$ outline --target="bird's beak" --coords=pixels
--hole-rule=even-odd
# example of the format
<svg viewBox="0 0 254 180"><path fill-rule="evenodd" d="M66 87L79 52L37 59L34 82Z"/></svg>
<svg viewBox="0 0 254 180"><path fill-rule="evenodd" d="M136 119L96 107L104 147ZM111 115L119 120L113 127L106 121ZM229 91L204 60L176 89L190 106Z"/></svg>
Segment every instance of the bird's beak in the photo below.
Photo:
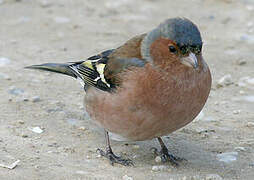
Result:
<svg viewBox="0 0 254 180"><path fill-rule="evenodd" d="M196 55L194 53L190 52L188 56L184 57L181 57L181 63L190 67L194 67L192 68L196 69L198 68L198 61Z"/></svg>

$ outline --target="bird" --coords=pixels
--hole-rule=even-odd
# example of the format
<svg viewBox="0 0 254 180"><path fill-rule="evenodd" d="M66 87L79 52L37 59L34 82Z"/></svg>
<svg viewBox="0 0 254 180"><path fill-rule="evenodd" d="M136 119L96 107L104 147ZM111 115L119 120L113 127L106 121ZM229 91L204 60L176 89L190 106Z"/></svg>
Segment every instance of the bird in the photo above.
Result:
<svg viewBox="0 0 254 180"><path fill-rule="evenodd" d="M135 36L117 48L104 51L94 56L76 62L60 63L47 63L28 66L25 68L49 71L59 73L70 76L80 81L84 89L85 95L85 108L91 118L96 124L104 129L105 134L106 146L105 150L98 149L98 151L103 157L107 158L112 165L116 163L126 166L133 165L133 161L128 158L124 158L115 154L112 149L110 143L110 139L125 141L143 141L153 139L157 139L162 149L156 152L161 156L163 162L169 162L177 166L180 158L170 153L161 137L171 133L183 127L192 121L199 114L206 102L210 92L212 80L209 68L203 57L202 52L203 43L199 29L191 20L183 17L168 18L149 32Z"/></svg>

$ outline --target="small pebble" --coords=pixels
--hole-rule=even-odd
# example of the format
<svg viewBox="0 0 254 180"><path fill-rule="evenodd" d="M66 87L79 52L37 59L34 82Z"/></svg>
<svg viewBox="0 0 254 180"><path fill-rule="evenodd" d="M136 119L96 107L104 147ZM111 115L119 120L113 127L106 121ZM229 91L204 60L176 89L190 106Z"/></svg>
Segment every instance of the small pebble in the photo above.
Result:
<svg viewBox="0 0 254 180"><path fill-rule="evenodd" d="M133 159L135 159L141 156L137 155L133 155Z"/></svg>
<svg viewBox="0 0 254 180"><path fill-rule="evenodd" d="M52 2L51 2L48 0L40 0L39 2L41 7L46 8L50 7L51 5L52 7Z"/></svg>
<svg viewBox="0 0 254 180"><path fill-rule="evenodd" d="M249 102L253 103L254 101L254 95L249 95L251 96L246 96L242 97L243 100Z"/></svg>
<svg viewBox="0 0 254 180"><path fill-rule="evenodd" d="M138 145L133 145L133 149L139 149L141 147Z"/></svg>
<svg viewBox="0 0 254 180"><path fill-rule="evenodd" d="M162 160L160 156L156 156L155 161L157 163L161 163L162 161Z"/></svg>
<svg viewBox="0 0 254 180"><path fill-rule="evenodd" d="M70 21L70 19L66 17L55 17L54 20L55 22L61 24L65 23L69 23Z"/></svg>
<svg viewBox="0 0 254 180"><path fill-rule="evenodd" d="M133 180L133 178L127 175L125 175L121 178L124 180Z"/></svg>
<svg viewBox="0 0 254 180"><path fill-rule="evenodd" d="M103 156L100 154L99 154L95 157L100 158Z"/></svg>
<svg viewBox="0 0 254 180"><path fill-rule="evenodd" d="M67 121L69 124L74 126L75 125L79 122L78 121L77 119L67 119Z"/></svg>
<svg viewBox="0 0 254 180"><path fill-rule="evenodd" d="M252 23L251 21L247 23L247 27L252 27L253 25L253 21Z"/></svg>
<svg viewBox="0 0 254 180"><path fill-rule="evenodd" d="M0 67L2 67L10 63L11 62L10 59L9 59L5 57L0 57Z"/></svg>
<svg viewBox="0 0 254 180"><path fill-rule="evenodd" d="M242 111L240 110L235 110L234 109L233 114L238 114Z"/></svg>
<svg viewBox="0 0 254 180"><path fill-rule="evenodd" d="M217 155L218 160L226 163L231 163L229 162L236 161L237 160L238 152L227 152L223 153Z"/></svg>
<svg viewBox="0 0 254 180"><path fill-rule="evenodd" d="M197 175L195 175L191 177L190 180L204 180L204 179Z"/></svg>
<svg viewBox="0 0 254 180"><path fill-rule="evenodd" d="M39 134L43 132L43 130L39 127L35 127L31 128L28 128L35 133L38 133Z"/></svg>
<svg viewBox="0 0 254 180"><path fill-rule="evenodd" d="M241 77L237 83L238 86L241 87L246 87L246 81L251 77L245 76L247 77Z"/></svg>
<svg viewBox="0 0 254 180"><path fill-rule="evenodd" d="M185 176L183 176L181 180L187 180L187 177Z"/></svg>
<svg viewBox="0 0 254 180"><path fill-rule="evenodd" d="M249 44L253 44L254 42L254 36L252 35L247 34L243 34L240 38L240 40L247 42Z"/></svg>
<svg viewBox="0 0 254 180"><path fill-rule="evenodd" d="M0 74L0 78L6 80L11 80L11 79L8 75L1 73Z"/></svg>
<svg viewBox="0 0 254 180"><path fill-rule="evenodd" d="M11 42L9 43L13 44L17 44L18 41L14 39L13 39L9 41Z"/></svg>
<svg viewBox="0 0 254 180"><path fill-rule="evenodd" d="M250 163L249 166L254 167L254 162L252 163Z"/></svg>
<svg viewBox="0 0 254 180"><path fill-rule="evenodd" d="M248 84L253 85L254 85L254 78L248 78L246 81Z"/></svg>
<svg viewBox="0 0 254 180"><path fill-rule="evenodd" d="M36 96L32 97L32 102L36 103L37 102L41 101L40 97L39 96Z"/></svg>
<svg viewBox="0 0 254 180"><path fill-rule="evenodd" d="M239 94L243 95L244 93L245 95L245 91L241 90L240 89Z"/></svg>
<svg viewBox="0 0 254 180"><path fill-rule="evenodd" d="M85 174L90 174L88 172L80 170L76 171L76 174L84 175Z"/></svg>
<svg viewBox="0 0 254 180"><path fill-rule="evenodd" d="M78 129L83 131L88 130L83 126L79 127Z"/></svg>
<svg viewBox="0 0 254 180"><path fill-rule="evenodd" d="M22 120L18 120L19 125L20 124L24 124L25 122Z"/></svg>
<svg viewBox="0 0 254 180"><path fill-rule="evenodd" d="M246 9L250 11L254 10L254 6L250 5L248 5L247 4Z"/></svg>
<svg viewBox="0 0 254 180"><path fill-rule="evenodd" d="M243 59L241 59L237 61L237 64L241 66L247 64L247 61Z"/></svg>
<svg viewBox="0 0 254 180"><path fill-rule="evenodd" d="M218 80L217 84L217 88L224 87L222 86L227 86L233 84L232 76L229 74L228 74L224 76Z"/></svg>
<svg viewBox="0 0 254 180"><path fill-rule="evenodd" d="M221 101L221 105L226 105L230 102L227 101Z"/></svg>
<svg viewBox="0 0 254 180"><path fill-rule="evenodd" d="M202 134L215 133L215 130L213 129L209 129L200 127L196 127L198 128L195 128L195 130L198 134Z"/></svg>
<svg viewBox="0 0 254 180"><path fill-rule="evenodd" d="M215 122L216 120L214 117L208 116L204 118L203 121L211 122Z"/></svg>
<svg viewBox="0 0 254 180"><path fill-rule="evenodd" d="M20 88L16 88L15 86L12 86L10 87L8 92L13 95L22 95L24 92L24 90Z"/></svg>
<svg viewBox="0 0 254 180"><path fill-rule="evenodd" d="M247 122L247 127L249 127L253 128L254 126L254 122Z"/></svg>
<svg viewBox="0 0 254 180"><path fill-rule="evenodd" d="M158 172L159 171L163 171L168 169L166 166L162 165L159 166L155 165L153 166L152 167L152 171Z"/></svg>
<svg viewBox="0 0 254 180"><path fill-rule="evenodd" d="M26 134L22 134L21 137L26 138L29 136Z"/></svg>
<svg viewBox="0 0 254 180"><path fill-rule="evenodd" d="M18 23L26 23L31 21L31 18L29 17L23 16L19 18L18 19Z"/></svg>
<svg viewBox="0 0 254 180"><path fill-rule="evenodd" d="M29 98L25 97L23 97L23 101L26 102L30 101L29 100Z"/></svg>
<svg viewBox="0 0 254 180"><path fill-rule="evenodd" d="M206 174L205 180L222 180L223 178L217 174L208 174L207 176Z"/></svg>
<svg viewBox="0 0 254 180"><path fill-rule="evenodd" d="M235 147L235 150L238 151L244 151L247 150L243 147Z"/></svg>

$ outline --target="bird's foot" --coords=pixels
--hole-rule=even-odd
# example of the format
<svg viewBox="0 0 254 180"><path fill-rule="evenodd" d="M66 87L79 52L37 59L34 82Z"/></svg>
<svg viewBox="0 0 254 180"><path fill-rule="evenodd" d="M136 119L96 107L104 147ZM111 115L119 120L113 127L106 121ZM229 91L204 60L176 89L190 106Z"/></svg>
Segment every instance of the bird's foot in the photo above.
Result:
<svg viewBox="0 0 254 180"><path fill-rule="evenodd" d="M172 165L177 166L180 164L177 162L181 161L185 160L185 159L175 156L169 153L168 149L166 148L162 148L161 151L158 151L156 147L155 149L154 147L150 149L154 152L154 153L156 156L160 156L161 157L161 161L164 163L166 162L170 162Z"/></svg>
<svg viewBox="0 0 254 180"><path fill-rule="evenodd" d="M97 149L97 152L99 152L101 156L105 157L109 160L111 165L115 165L113 164L116 163L126 166L134 166L133 161L129 159L124 159L121 157L117 156L113 153L111 149L107 149L104 151L100 149Z"/></svg>

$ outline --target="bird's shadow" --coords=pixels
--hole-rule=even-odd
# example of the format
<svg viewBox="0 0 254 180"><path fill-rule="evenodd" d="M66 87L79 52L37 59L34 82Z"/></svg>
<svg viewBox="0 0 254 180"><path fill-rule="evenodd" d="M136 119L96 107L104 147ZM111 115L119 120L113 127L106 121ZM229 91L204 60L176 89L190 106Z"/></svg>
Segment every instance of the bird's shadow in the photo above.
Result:
<svg viewBox="0 0 254 180"><path fill-rule="evenodd" d="M203 169L207 171L208 168L211 173L225 168L223 163L219 162L216 158L216 153L205 150L205 144L195 142L195 141L191 140L183 135L175 133L171 135L163 138L164 142L168 148L170 153L185 160L179 162L177 169L181 170L182 169L186 169L190 168L190 169L199 171ZM160 147L156 139L152 139L154 140L143 141L132 143L125 143L129 145L127 146L138 145L140 149L128 149L130 150L124 149L133 157L135 157L134 160L136 167L143 167L148 165L150 166L155 165L159 165L155 161L156 156L151 149L154 147L160 150ZM162 163L158 163L163 164L171 166L170 162ZM116 145L119 143L113 143Z"/></svg>

